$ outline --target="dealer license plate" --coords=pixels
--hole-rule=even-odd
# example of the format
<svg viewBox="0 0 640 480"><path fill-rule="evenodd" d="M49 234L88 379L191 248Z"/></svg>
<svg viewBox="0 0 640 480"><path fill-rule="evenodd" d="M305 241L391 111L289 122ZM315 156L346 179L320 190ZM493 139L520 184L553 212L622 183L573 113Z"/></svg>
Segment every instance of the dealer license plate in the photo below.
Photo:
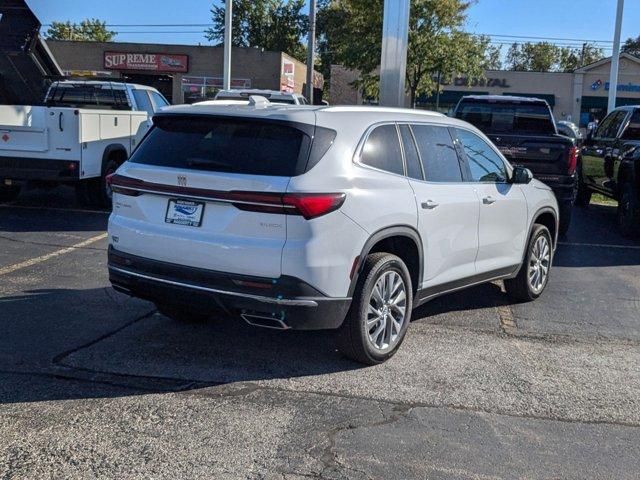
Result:
<svg viewBox="0 0 640 480"><path fill-rule="evenodd" d="M186 200L174 199L169 199L168 204L165 221L167 223L197 227L201 226L204 207L204 203Z"/></svg>

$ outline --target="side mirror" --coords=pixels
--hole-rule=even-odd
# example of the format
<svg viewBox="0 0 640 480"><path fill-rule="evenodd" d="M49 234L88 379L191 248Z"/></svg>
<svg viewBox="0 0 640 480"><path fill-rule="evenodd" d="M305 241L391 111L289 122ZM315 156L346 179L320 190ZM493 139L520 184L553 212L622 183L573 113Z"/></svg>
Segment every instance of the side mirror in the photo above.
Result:
<svg viewBox="0 0 640 480"><path fill-rule="evenodd" d="M522 166L515 166L512 174L511 183L516 184L526 184L530 183L533 179L533 174L529 169Z"/></svg>

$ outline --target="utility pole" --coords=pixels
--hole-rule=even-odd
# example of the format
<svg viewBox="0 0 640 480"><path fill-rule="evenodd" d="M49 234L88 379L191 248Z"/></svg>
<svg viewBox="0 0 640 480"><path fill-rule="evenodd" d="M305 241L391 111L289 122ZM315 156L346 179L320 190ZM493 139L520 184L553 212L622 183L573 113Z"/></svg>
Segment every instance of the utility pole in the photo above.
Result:
<svg viewBox="0 0 640 480"><path fill-rule="evenodd" d="M224 42L223 78L223 89L228 90L231 88L231 62L232 40L232 6L233 0L225 0L225 19Z"/></svg>
<svg viewBox="0 0 640 480"><path fill-rule="evenodd" d="M380 106L403 107L405 103L405 90L410 4L410 0L384 0L384 9L382 47L380 74Z"/></svg>
<svg viewBox="0 0 640 480"><path fill-rule="evenodd" d="M608 99L608 106L607 113L609 113L616 108L616 101L618 78L620 47L621 27L623 14L624 0L618 0L617 5L616 19L614 35L613 54L612 52Z"/></svg>
<svg viewBox="0 0 640 480"><path fill-rule="evenodd" d="M316 40L316 0L310 0L309 5L310 10L309 13L309 21L308 44L307 60L306 91L307 100L309 104L314 104L314 59Z"/></svg>

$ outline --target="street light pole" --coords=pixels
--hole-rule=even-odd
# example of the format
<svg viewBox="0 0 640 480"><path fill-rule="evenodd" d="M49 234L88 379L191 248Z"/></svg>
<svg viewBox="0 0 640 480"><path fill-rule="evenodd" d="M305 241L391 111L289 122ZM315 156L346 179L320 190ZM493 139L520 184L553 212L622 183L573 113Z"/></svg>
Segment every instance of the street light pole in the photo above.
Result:
<svg viewBox="0 0 640 480"><path fill-rule="evenodd" d="M380 90L379 103L384 106L403 107L405 103L405 91L408 39L410 4L410 0L384 0L384 9L382 47L380 74Z"/></svg>
<svg viewBox="0 0 640 480"><path fill-rule="evenodd" d="M223 76L223 89L228 90L231 88L231 61L232 39L232 6L233 0L225 0L225 19L224 42Z"/></svg>
<svg viewBox="0 0 640 480"><path fill-rule="evenodd" d="M310 0L309 5L310 10L309 15L308 51L307 54L306 96L309 104L314 104L314 85L313 81L314 75L314 58L316 39L316 0Z"/></svg>
<svg viewBox="0 0 640 480"><path fill-rule="evenodd" d="M612 54L608 98L608 106L607 113L609 113L616 108L616 101L618 78L620 47L621 27L623 14L624 0L618 0L617 4L616 21L615 26L613 50Z"/></svg>

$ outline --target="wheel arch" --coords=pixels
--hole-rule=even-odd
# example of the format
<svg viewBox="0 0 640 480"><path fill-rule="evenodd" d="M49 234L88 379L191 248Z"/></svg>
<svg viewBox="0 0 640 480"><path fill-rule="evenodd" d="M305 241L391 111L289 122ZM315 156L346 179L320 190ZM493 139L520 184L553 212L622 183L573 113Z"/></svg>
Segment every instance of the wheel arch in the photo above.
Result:
<svg viewBox="0 0 640 480"><path fill-rule="evenodd" d="M405 263L410 272L414 285L412 285L414 294L418 291L420 282L423 276L424 258L421 236L415 228L407 225L397 225L384 228L373 233L364 244L361 254L357 257L355 266L348 293L350 297L353 295L367 255L374 252L392 250L388 252L399 256ZM407 251L400 251L401 246L410 247Z"/></svg>
<svg viewBox="0 0 640 480"><path fill-rule="evenodd" d="M550 207L543 207L536 212L533 217L533 221L531 223L527 237L527 242L530 237L534 224L541 224L547 227L551 233L554 250L557 246L559 226L559 214Z"/></svg>
<svg viewBox="0 0 640 480"><path fill-rule="evenodd" d="M128 156L128 152L126 148L123 144L118 143L108 144L103 153L102 159L101 172L104 172L108 161L111 159L115 159L118 163L118 167L127 160Z"/></svg>

